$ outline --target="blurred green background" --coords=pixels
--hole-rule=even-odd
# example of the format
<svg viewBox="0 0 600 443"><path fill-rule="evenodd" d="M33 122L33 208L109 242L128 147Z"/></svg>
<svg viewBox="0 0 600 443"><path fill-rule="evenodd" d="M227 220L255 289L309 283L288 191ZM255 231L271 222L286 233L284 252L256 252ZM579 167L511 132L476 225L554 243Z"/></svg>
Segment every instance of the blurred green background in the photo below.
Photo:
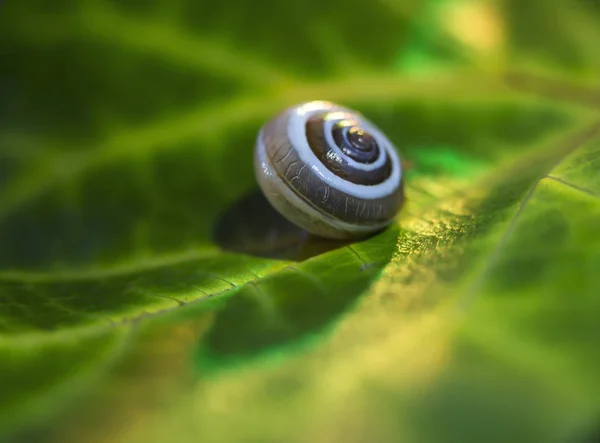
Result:
<svg viewBox="0 0 600 443"><path fill-rule="evenodd" d="M301 1L84 0L6 0L0 4L0 442L112 442L377 443L592 442L600 437L600 15L600 3L594 0L307 0ZM251 161L254 141L261 124L288 105L318 98L357 108L380 127L398 147L406 167L407 205L389 230L350 246L316 239L303 240L299 230L282 222L258 194Z"/></svg>

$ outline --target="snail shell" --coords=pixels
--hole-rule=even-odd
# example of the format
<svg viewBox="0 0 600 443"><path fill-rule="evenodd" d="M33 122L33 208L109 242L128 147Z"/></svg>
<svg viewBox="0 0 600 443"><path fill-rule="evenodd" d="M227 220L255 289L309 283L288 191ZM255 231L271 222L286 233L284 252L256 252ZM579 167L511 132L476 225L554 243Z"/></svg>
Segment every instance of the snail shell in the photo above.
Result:
<svg viewBox="0 0 600 443"><path fill-rule="evenodd" d="M312 101L288 108L261 127L255 150L255 171L259 185L272 206L291 222L316 235L331 238L345 239L362 237L382 229L392 221L400 209L403 201L403 186L401 162L394 146L379 129L358 112L324 101Z"/></svg>

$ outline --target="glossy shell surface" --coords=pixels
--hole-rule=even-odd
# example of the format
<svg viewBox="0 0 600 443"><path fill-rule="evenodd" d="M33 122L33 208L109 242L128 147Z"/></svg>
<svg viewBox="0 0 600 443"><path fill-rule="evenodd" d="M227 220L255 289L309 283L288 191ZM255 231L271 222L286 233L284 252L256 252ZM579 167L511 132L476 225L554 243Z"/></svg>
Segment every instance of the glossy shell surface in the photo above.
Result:
<svg viewBox="0 0 600 443"><path fill-rule="evenodd" d="M260 131L255 146L255 170L258 183L269 202L287 219L315 235L331 238L343 239L364 237L385 227L394 219L401 207L404 199L402 166L396 148L378 128L361 114L353 110L326 101L313 101L288 108L265 124Z"/></svg>

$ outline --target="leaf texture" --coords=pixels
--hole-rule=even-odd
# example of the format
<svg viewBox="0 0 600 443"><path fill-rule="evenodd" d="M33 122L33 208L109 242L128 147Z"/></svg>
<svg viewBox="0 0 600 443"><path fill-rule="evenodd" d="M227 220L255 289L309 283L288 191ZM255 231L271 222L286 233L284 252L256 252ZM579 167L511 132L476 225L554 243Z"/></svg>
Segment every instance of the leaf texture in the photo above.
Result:
<svg viewBox="0 0 600 443"><path fill-rule="evenodd" d="M581 442L593 434L600 408L599 298L600 290L600 93L598 89L600 12L593 1L378 0L367 4L335 0L294 2L236 0L228 2L84 0L80 2L25 0L0 4L0 441L81 442L191 441L290 442L322 441ZM252 166L253 143L261 124L286 106L313 99L332 100L361 110L396 143L405 165L408 202L392 227L373 237L353 244L313 239L281 218L257 191Z"/></svg>

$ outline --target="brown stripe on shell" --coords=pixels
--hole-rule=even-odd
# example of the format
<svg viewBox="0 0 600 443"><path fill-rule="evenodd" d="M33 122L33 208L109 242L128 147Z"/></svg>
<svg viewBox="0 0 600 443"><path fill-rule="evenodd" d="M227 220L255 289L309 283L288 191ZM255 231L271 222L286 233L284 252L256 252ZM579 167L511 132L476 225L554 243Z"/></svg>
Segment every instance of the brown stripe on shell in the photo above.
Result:
<svg viewBox="0 0 600 443"><path fill-rule="evenodd" d="M355 197L334 188L326 184L309 165L304 164L290 142L287 133L289 114L285 112L266 124L262 134L262 140L273 168L283 181L289 184L290 188L297 195L320 212L324 212L334 218L347 223L365 226L382 224L387 222L397 214L404 200L403 184L394 192L387 196L375 199L366 200Z"/></svg>

